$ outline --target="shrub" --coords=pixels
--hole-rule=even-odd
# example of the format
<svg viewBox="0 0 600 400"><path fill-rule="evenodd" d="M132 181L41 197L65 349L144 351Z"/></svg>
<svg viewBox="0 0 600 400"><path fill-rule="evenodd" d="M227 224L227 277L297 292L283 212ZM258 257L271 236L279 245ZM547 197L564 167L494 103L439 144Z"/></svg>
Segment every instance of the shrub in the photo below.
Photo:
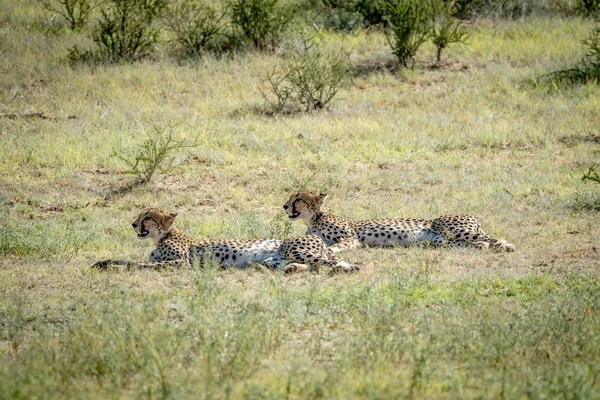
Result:
<svg viewBox="0 0 600 400"><path fill-rule="evenodd" d="M442 50L452 43L462 43L467 39L468 34L461 21L454 17L455 8L454 7L454 2L445 0L429 0L429 4L431 9L431 23L430 32L432 40L437 49L436 56L436 65L440 64Z"/></svg>
<svg viewBox="0 0 600 400"><path fill-rule="evenodd" d="M279 4L279 0L232 0L229 4L232 23L241 33L244 38L252 42L255 48L263 50L276 46L284 32L292 21L294 12L292 10Z"/></svg>
<svg viewBox="0 0 600 400"><path fill-rule="evenodd" d="M573 67L566 69L555 71L541 76L537 81L541 83L549 82L554 86L566 85L583 84L594 82L595 83L600 83L600 25L598 25L592 31L587 39L582 42L587 48L586 54L583 59Z"/></svg>
<svg viewBox="0 0 600 400"><path fill-rule="evenodd" d="M556 0L553 4L555 10L562 14L569 16L577 15L587 17L599 16L597 15L600 14L600 0Z"/></svg>
<svg viewBox="0 0 600 400"><path fill-rule="evenodd" d="M155 22L162 14L167 4L167 0L108 0L100 6L101 17L91 37L99 48L100 54L111 61L123 60L128 61L133 61L148 54L153 46L157 43L160 29Z"/></svg>
<svg viewBox="0 0 600 400"><path fill-rule="evenodd" d="M535 13L545 13L549 14L553 12L552 3L557 0L456 0L455 5L456 5L455 16L459 18L475 18L479 17L492 18L499 18L516 19L525 17Z"/></svg>
<svg viewBox="0 0 600 400"><path fill-rule="evenodd" d="M388 20L389 26L386 30L386 36L394 54L403 66L408 66L414 63L414 58L419 48L428 38L430 34L430 29L429 24L431 12L430 8L427 2L422 2L418 0L388 0L385 7L386 16Z"/></svg>
<svg viewBox="0 0 600 400"><path fill-rule="evenodd" d="M166 17L166 23L168 27L173 34L174 40L188 56L192 56L199 55L206 49L209 44L221 31L225 25L224 19L226 14L226 10L219 10L209 2L205 1L192 1L180 0L169 7Z"/></svg>
<svg viewBox="0 0 600 400"><path fill-rule="evenodd" d="M70 28L74 30L78 30L85 26L92 12L98 4L98 0L44 0L43 3L46 9L63 17L68 23Z"/></svg>
<svg viewBox="0 0 600 400"><path fill-rule="evenodd" d="M269 97L263 92L264 99L269 103L279 112L284 111L289 107L309 111L323 109L330 103L343 85L349 80L351 69L348 52L342 48L333 51L325 50L311 41L303 41L302 44L296 46L280 68L274 70L267 75L267 82L271 92L275 97L275 102L269 101Z"/></svg>
<svg viewBox="0 0 600 400"><path fill-rule="evenodd" d="M163 128L153 125L153 133L132 151L126 152L118 151L114 148L112 156L117 158L124 162L130 169L125 173L135 175L137 178L129 187L149 183L156 172L164 172L173 166L175 157L173 153L183 148L197 147L196 141L190 142L185 139L176 139L173 135L173 126L169 125Z"/></svg>
<svg viewBox="0 0 600 400"><path fill-rule="evenodd" d="M386 19L385 16L385 0L356 0L356 10L361 14L364 19L366 25L369 26L385 24Z"/></svg>
<svg viewBox="0 0 600 400"><path fill-rule="evenodd" d="M313 0L308 3L309 7L317 13L317 21L326 27L348 32L356 28L380 25L385 24L384 8L385 0Z"/></svg>

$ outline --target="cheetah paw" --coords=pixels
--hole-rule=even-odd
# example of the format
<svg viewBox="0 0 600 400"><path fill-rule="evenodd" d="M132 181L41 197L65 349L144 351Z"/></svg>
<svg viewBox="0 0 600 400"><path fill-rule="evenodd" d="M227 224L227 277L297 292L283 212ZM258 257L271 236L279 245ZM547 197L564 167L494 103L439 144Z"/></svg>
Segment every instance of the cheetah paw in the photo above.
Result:
<svg viewBox="0 0 600 400"><path fill-rule="evenodd" d="M285 274L291 274L305 271L310 269L309 265L297 263L292 263L285 266L284 270L283 270Z"/></svg>
<svg viewBox="0 0 600 400"><path fill-rule="evenodd" d="M340 262L330 270L330 274L335 274L340 272L351 273L355 273L360 271L360 267L357 266L343 261L340 261Z"/></svg>
<svg viewBox="0 0 600 400"><path fill-rule="evenodd" d="M503 240L498 240L496 244L496 248L500 251L512 252L516 251L516 246L513 244L506 241L507 240L501 239Z"/></svg>

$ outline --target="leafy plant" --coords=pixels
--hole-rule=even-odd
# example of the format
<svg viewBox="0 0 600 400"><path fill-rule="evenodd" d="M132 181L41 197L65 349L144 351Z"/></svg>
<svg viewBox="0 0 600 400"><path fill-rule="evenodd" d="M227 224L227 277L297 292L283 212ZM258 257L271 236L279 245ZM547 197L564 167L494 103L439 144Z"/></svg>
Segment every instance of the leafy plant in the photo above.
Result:
<svg viewBox="0 0 600 400"><path fill-rule="evenodd" d="M553 4L554 8L559 12L563 14L571 16L576 15L587 17L592 17L597 16L600 12L600 0L556 0Z"/></svg>
<svg viewBox="0 0 600 400"><path fill-rule="evenodd" d="M386 30L386 38L398 60L403 66L408 66L414 63L414 58L418 50L427 40L430 34L430 28L429 26L431 11L428 3L417 0L388 0L385 8L386 16L388 20L389 26Z"/></svg>
<svg viewBox="0 0 600 400"><path fill-rule="evenodd" d="M385 23L384 8L385 0L312 0L307 3L310 10L316 13L314 20L327 28L331 28L347 32L359 27L365 27L383 24Z"/></svg>
<svg viewBox="0 0 600 400"><path fill-rule="evenodd" d="M599 174L596 170L596 166L595 164L591 166L590 166L588 170L589 171L584 172L582 179L584 181L591 181L600 184L600 176Z"/></svg>
<svg viewBox="0 0 600 400"><path fill-rule="evenodd" d="M98 0L44 0L43 4L46 9L63 17L68 23L70 28L74 30L78 30L85 26L92 12L98 6Z"/></svg>
<svg viewBox="0 0 600 400"><path fill-rule="evenodd" d="M242 36L253 43L254 47L263 50L273 47L278 43L283 33L292 21L294 14L292 10L286 7L280 5L279 0L232 0L229 4L232 24L241 31Z"/></svg>
<svg viewBox="0 0 600 400"><path fill-rule="evenodd" d="M349 52L342 48L332 51L324 49L310 40L303 40L301 44L295 46L280 68L274 70L267 74L267 82L270 90L276 99L274 103L269 101L269 97L264 93L265 100L273 105L277 112L284 111L289 105L293 108L308 111L323 109L330 103L343 85L349 80L351 68L349 57Z"/></svg>
<svg viewBox="0 0 600 400"><path fill-rule="evenodd" d="M173 34L175 42L184 50L187 55L198 55L202 53L213 39L221 32L225 25L225 18L227 9L219 10L211 3L207 1L192 1L180 0L170 6L166 15L166 23L169 29Z"/></svg>
<svg viewBox="0 0 600 400"><path fill-rule="evenodd" d="M462 24L462 21L454 17L455 8L454 1L440 0L429 0L429 5L431 9L431 23L430 32L432 41L436 47L436 65L440 64L442 50L452 43L464 43L468 37L468 33Z"/></svg>
<svg viewBox="0 0 600 400"><path fill-rule="evenodd" d="M552 72L541 76L538 80L539 83L550 82L553 86L564 85L584 84L592 82L600 83L600 24L593 29L588 38L581 42L587 47L586 54L575 66L565 69Z"/></svg>
<svg viewBox="0 0 600 400"><path fill-rule="evenodd" d="M156 172L164 172L173 166L175 158L173 153L181 149L195 147L197 146L196 141L190 142L185 139L178 139L173 136L173 126L169 125L163 128L153 125L153 133L131 152L123 154L115 149L113 149L112 156L117 158L124 162L130 169L125 173L134 175L138 178L134 181L134 185L149 183Z"/></svg>
<svg viewBox="0 0 600 400"><path fill-rule="evenodd" d="M160 27L155 22L162 14L167 4L167 0L108 0L100 6L101 17L92 35L93 40L99 48L102 55L112 61L122 60L133 61L148 54L150 50L157 42L160 31Z"/></svg>

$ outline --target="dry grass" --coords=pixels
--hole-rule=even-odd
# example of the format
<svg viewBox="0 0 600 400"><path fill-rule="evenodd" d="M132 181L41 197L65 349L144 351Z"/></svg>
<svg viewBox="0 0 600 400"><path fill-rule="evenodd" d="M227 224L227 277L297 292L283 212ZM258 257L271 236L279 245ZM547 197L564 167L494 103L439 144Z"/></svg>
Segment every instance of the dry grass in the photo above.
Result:
<svg viewBox="0 0 600 400"><path fill-rule="evenodd" d="M259 114L264 71L280 60L276 55L247 54L180 64L160 51L155 59L131 65L102 66L68 65L65 49L84 40L54 25L36 2L10 1L0 12L0 113L43 112L57 120L0 118L0 385L0 397L237 397L510 398L599 397L599 232L600 214L580 206L599 197L597 188L580 181L581 172L598 159L598 136L600 93L595 85L551 93L531 86L528 79L581 57L579 43L592 26L583 20L533 19L516 22L479 22L472 27L469 45L449 48L442 69L430 69L435 50L426 47L417 57L423 68L406 72L390 71L392 57L382 34L327 35L326 45L351 47L357 73L351 86L339 94L329 111L278 117ZM375 249L350 251L343 257L364 266L358 275L329 277L308 274L289 277L258 270L100 273L87 268L95 260L116 256L144 260L151 244L136 240L129 224L141 206L156 205L180 212L179 226L193 236L258 238L303 232L300 223L288 225L281 207L290 191L306 186L329 192L328 210L350 218L397 217L431 217L465 211L480 216L489 234L517 243L518 251L511 254L443 249ZM176 123L179 138L198 138L199 147L179 152L174 172L157 176L151 184L108 199L106 193L124 183L126 166L110 155L113 148L134 148L153 127Z"/></svg>

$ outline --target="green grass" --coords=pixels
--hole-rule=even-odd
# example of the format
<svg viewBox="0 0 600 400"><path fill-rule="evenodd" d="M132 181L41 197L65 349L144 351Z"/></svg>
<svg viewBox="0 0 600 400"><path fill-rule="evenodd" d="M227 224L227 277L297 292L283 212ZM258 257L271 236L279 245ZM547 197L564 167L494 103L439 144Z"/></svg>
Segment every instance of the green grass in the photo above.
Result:
<svg viewBox="0 0 600 400"><path fill-rule="evenodd" d="M579 178L598 158L600 92L596 84L552 92L531 86L532 77L569 65L583 55L580 43L594 24L581 19L534 18L517 21L479 21L471 24L469 44L448 47L440 69L431 69L436 49L426 45L416 58L421 67L413 71L388 71L394 57L381 33L325 34L324 45L351 48L356 74L351 85L339 93L328 112L270 117L260 113L265 72L281 59L275 54L244 53L179 63L163 44L153 59L130 65L69 65L68 48L88 41L62 28L36 1L9 0L0 10L0 114L42 112L57 119L0 119L0 398L184 398L600 398L600 312L598 187ZM142 206L156 205L179 213L178 226L195 237L280 237L304 232L301 223L289 224L281 208L291 191L307 186L331 193L325 205L333 212L351 218L400 217L432 218L445 213L469 212L481 218L488 234L517 244L517 252L508 254L456 249L356 249L341 256L362 266L361 272L351 276L300 275L285 276L260 270L222 271L210 269L155 272L102 273L88 269L94 261L111 257L146 260L152 244L136 239L130 224ZM196 139L198 147L180 150L173 172L155 176L150 184L112 198L106 194L127 181L127 165L111 156L113 149L135 149L153 128L171 123L178 138Z"/></svg>

